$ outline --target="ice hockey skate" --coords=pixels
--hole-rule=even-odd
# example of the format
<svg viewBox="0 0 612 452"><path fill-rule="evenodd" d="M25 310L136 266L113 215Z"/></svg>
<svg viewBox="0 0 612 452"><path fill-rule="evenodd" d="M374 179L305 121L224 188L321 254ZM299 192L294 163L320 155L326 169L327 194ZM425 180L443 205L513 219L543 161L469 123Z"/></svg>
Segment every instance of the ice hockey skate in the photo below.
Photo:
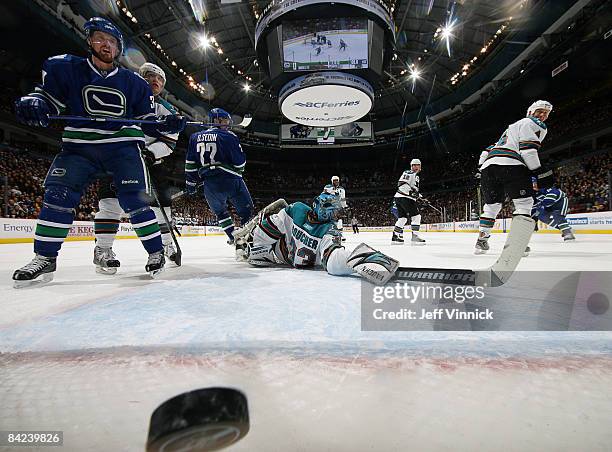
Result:
<svg viewBox="0 0 612 452"><path fill-rule="evenodd" d="M14 288L21 288L48 283L53 280L55 269L56 271L56 258L42 256L37 254L32 260L31 262L17 270L13 273Z"/></svg>
<svg viewBox="0 0 612 452"><path fill-rule="evenodd" d="M172 262L176 264L177 251L173 243L172 242L170 243L162 245L164 246L164 254L167 259Z"/></svg>
<svg viewBox="0 0 612 452"><path fill-rule="evenodd" d="M416 246L421 246L426 244L426 240L418 236L419 235L413 232L411 238L411 245Z"/></svg>
<svg viewBox="0 0 612 452"><path fill-rule="evenodd" d="M164 251L159 251L154 253L149 254L148 260L145 269L150 275L153 279L162 272L164 268L165 262Z"/></svg>
<svg viewBox="0 0 612 452"><path fill-rule="evenodd" d="M563 237L564 242L570 241L574 241L576 238L571 229L566 229L561 231L562 239Z"/></svg>
<svg viewBox="0 0 612 452"><path fill-rule="evenodd" d="M100 274L112 275L117 273L117 268L120 267L120 263L112 249L113 248L104 248L97 245L94 249L94 255L93 262L96 267L96 272Z"/></svg>
<svg viewBox="0 0 612 452"><path fill-rule="evenodd" d="M485 254L490 248L488 241L489 237L490 236L484 236L480 237L480 235L475 245L475 249L474 254L478 255L481 254Z"/></svg>

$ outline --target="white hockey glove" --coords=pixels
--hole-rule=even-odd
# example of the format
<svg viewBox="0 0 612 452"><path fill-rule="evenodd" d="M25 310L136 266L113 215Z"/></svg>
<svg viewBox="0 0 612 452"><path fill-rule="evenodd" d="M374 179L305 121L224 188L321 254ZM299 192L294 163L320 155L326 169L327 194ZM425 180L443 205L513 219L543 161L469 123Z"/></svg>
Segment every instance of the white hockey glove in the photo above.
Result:
<svg viewBox="0 0 612 452"><path fill-rule="evenodd" d="M372 248L364 243L360 243L353 251L347 259L347 265L353 268L353 270L365 279L375 284L383 285L393 277L399 265L398 261Z"/></svg>

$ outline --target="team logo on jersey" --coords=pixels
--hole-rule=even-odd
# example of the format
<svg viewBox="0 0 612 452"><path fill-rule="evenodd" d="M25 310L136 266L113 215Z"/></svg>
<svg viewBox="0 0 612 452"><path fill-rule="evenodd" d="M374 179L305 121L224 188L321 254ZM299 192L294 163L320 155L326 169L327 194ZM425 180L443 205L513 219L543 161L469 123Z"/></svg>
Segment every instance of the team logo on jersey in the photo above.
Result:
<svg viewBox="0 0 612 452"><path fill-rule="evenodd" d="M66 173L66 169L62 168L53 168L51 172L51 176L61 177L65 175Z"/></svg>
<svg viewBox="0 0 612 452"><path fill-rule="evenodd" d="M95 115L99 115L120 117L125 115L126 111L126 99L124 94L120 91L116 89L91 85L88 85L83 88L83 101L85 110L90 114Z"/></svg>

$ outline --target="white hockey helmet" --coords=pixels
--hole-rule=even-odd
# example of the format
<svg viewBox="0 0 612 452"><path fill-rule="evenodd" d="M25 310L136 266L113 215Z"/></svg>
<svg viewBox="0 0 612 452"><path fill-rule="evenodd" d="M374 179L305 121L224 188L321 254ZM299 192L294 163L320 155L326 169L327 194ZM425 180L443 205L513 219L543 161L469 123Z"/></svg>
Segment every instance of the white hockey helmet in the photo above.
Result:
<svg viewBox="0 0 612 452"><path fill-rule="evenodd" d="M549 111L549 112L552 111L553 107L551 103L547 101L543 100L538 100L536 101L530 105L527 111L527 116L533 115L533 114L536 110L541 109Z"/></svg>
<svg viewBox="0 0 612 452"><path fill-rule="evenodd" d="M146 62L140 67L139 72L140 76L144 78L147 73L151 72L158 75L163 79L164 84L165 86L166 81L166 77L165 73L162 68L152 63L148 62Z"/></svg>
<svg viewBox="0 0 612 452"><path fill-rule="evenodd" d="M414 158L416 159L412 159L410 163L411 167L413 165L421 165L421 163L420 159Z"/></svg>
<svg viewBox="0 0 612 452"><path fill-rule="evenodd" d="M339 176L332 176L331 181L334 182L335 180L340 181L340 180Z"/></svg>

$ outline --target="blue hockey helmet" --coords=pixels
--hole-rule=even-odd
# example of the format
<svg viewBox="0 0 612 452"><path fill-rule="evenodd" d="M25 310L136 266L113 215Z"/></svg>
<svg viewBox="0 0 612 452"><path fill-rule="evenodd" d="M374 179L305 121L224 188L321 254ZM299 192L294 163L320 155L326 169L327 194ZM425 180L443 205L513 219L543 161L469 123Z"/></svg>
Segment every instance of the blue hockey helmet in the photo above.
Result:
<svg viewBox="0 0 612 452"><path fill-rule="evenodd" d="M322 193L314 199L312 207L319 221L325 222L336 220L342 208L340 201L340 197L336 194L325 193Z"/></svg>
<svg viewBox="0 0 612 452"><path fill-rule="evenodd" d="M210 122L215 124L230 125L232 124L232 119L230 114L226 111L220 108L212 108L209 113L209 118ZM227 123L222 123L221 120L227 120Z"/></svg>
<svg viewBox="0 0 612 452"><path fill-rule="evenodd" d="M100 17L91 17L84 25L84 31L87 38L90 38L94 31L100 31L109 34L117 39L118 45L118 56L122 54L124 47L123 35L119 29L110 21L104 18Z"/></svg>

